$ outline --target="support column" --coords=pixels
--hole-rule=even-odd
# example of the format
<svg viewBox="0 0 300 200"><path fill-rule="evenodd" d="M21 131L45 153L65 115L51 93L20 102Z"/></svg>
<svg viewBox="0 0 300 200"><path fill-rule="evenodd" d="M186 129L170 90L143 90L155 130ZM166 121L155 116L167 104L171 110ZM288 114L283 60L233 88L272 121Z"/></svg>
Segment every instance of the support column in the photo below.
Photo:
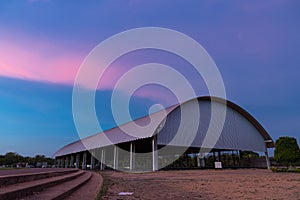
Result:
<svg viewBox="0 0 300 200"><path fill-rule="evenodd" d="M74 155L71 155L70 163L70 167L73 167L74 165Z"/></svg>
<svg viewBox="0 0 300 200"><path fill-rule="evenodd" d="M68 168L69 161L68 156L66 156L65 160L65 164L64 162L65 166L63 167Z"/></svg>
<svg viewBox="0 0 300 200"><path fill-rule="evenodd" d="M60 167L63 168L64 166L64 157L61 158L61 163Z"/></svg>
<svg viewBox="0 0 300 200"><path fill-rule="evenodd" d="M205 159L204 158L205 154L203 153L199 153L198 157L197 158L197 166L200 167L205 167Z"/></svg>
<svg viewBox="0 0 300 200"><path fill-rule="evenodd" d="M101 151L101 161L100 170L104 170L105 158L105 151L103 148Z"/></svg>
<svg viewBox="0 0 300 200"><path fill-rule="evenodd" d="M206 167L205 158L204 157L202 158L201 159L200 161L201 167L205 168Z"/></svg>
<svg viewBox="0 0 300 200"><path fill-rule="evenodd" d="M271 165L268 153L268 150L266 146L265 155L267 165L267 169L271 170L269 169L271 169Z"/></svg>
<svg viewBox="0 0 300 200"><path fill-rule="evenodd" d="M91 159L90 168L92 171L95 167L95 162L94 151L91 150Z"/></svg>
<svg viewBox="0 0 300 200"><path fill-rule="evenodd" d="M130 145L130 171L133 171L135 168L135 147L133 142L131 142Z"/></svg>
<svg viewBox="0 0 300 200"><path fill-rule="evenodd" d="M86 162L87 154L88 153L84 152L83 156L82 169L86 169Z"/></svg>
<svg viewBox="0 0 300 200"><path fill-rule="evenodd" d="M152 139L152 169L153 171L157 171L158 169L158 159L157 144L157 138L155 135Z"/></svg>
<svg viewBox="0 0 300 200"><path fill-rule="evenodd" d="M78 152L76 155L76 161L75 165L77 165L74 167L79 168L80 158L80 154Z"/></svg>
<svg viewBox="0 0 300 200"><path fill-rule="evenodd" d="M238 159L238 167L241 167L241 159L242 159L241 155L241 151L237 151Z"/></svg>
<svg viewBox="0 0 300 200"><path fill-rule="evenodd" d="M202 159L200 157L200 153L197 157L197 167L201 167L200 159Z"/></svg>
<svg viewBox="0 0 300 200"><path fill-rule="evenodd" d="M113 165L115 170L119 169L118 168L118 148L115 144L114 149L114 165Z"/></svg>
<svg viewBox="0 0 300 200"><path fill-rule="evenodd" d="M60 164L60 159L58 158L56 158L56 168L59 168Z"/></svg>

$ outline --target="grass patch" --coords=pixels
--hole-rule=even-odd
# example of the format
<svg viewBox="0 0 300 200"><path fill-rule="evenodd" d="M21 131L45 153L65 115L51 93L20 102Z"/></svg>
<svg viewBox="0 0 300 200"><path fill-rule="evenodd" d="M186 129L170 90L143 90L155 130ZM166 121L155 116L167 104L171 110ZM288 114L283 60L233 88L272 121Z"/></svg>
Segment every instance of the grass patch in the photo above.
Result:
<svg viewBox="0 0 300 200"><path fill-rule="evenodd" d="M289 172L296 173L300 173L300 169L298 168L291 168L293 169L285 168L281 168L273 167L270 169L274 172Z"/></svg>
<svg viewBox="0 0 300 200"><path fill-rule="evenodd" d="M97 172L102 176L103 180L103 184L101 189L98 195L97 196L96 200L102 200L103 196L106 195L107 192L109 187L112 185L113 185L113 183L111 179L104 173Z"/></svg>

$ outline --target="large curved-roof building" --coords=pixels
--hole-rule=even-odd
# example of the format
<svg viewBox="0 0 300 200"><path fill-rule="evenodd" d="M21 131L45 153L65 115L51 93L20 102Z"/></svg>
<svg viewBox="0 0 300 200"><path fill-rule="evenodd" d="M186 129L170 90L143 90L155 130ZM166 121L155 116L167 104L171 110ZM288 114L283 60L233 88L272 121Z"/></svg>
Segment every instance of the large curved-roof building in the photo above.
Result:
<svg viewBox="0 0 300 200"><path fill-rule="evenodd" d="M58 166L68 167L72 166L85 168L88 166L92 168L98 163L102 170L105 165L115 169L135 171L139 169L144 170L155 170L169 165L185 153L193 154L195 157L199 157L197 166L203 166L203 156L210 152L216 153L232 151L247 151L264 152L266 156L266 165L270 167L267 148L274 148L274 142L267 132L257 120L241 107L227 100L215 97L200 97L181 104L175 105L150 115L83 139L69 144L58 150L54 155L57 161ZM195 110L199 111L199 116L193 114ZM224 119L221 112L225 112Z"/></svg>

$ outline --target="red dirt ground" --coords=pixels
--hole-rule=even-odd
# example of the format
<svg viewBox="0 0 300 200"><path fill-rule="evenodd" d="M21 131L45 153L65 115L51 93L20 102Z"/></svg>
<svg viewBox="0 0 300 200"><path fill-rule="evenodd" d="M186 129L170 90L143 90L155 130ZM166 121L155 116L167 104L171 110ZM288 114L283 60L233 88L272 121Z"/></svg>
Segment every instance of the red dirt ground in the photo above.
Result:
<svg viewBox="0 0 300 200"><path fill-rule="evenodd" d="M280 199L300 200L300 173L275 173L267 170L245 169L239 169L237 170L190 170L162 171L151 173L132 174L123 172L114 172L112 171L100 172L104 179L104 193L101 199L200 199L204 200L215 199L273 199L271 200ZM121 192L133 192L133 195L123 196L117 195Z"/></svg>

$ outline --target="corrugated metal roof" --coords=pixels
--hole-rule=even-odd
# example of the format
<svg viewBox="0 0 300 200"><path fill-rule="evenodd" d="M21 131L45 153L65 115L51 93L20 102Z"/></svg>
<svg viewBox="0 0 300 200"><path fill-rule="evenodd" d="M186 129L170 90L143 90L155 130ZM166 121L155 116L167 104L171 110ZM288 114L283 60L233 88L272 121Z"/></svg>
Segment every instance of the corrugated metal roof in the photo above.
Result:
<svg viewBox="0 0 300 200"><path fill-rule="evenodd" d="M132 121L122 125L88 137L78 141L69 144L63 147L59 150L52 156L56 157L66 155L92 149L108 146L113 144L117 144L132 141L139 139L148 138L153 136L155 132L158 127L166 117L168 115L175 109L181 106L178 104L139 119ZM216 97L211 97L208 96L196 98L200 101L214 101L225 104L245 117L259 132L262 136L267 142L267 147L275 147L274 142L270 136L257 120L246 111L239 106L232 102ZM130 135L126 134L130 132ZM186 103L190 101L184 102Z"/></svg>
<svg viewBox="0 0 300 200"><path fill-rule="evenodd" d="M147 138L152 137L160 123L166 118L166 116L176 108L180 106L178 104L173 106L172 106L163 110L156 112L152 114L138 119L105 131L88 137L69 144L63 147L54 154L53 157L61 156L92 149L108 146L113 144L117 144L132 141L139 139ZM130 132L130 135L126 134Z"/></svg>

